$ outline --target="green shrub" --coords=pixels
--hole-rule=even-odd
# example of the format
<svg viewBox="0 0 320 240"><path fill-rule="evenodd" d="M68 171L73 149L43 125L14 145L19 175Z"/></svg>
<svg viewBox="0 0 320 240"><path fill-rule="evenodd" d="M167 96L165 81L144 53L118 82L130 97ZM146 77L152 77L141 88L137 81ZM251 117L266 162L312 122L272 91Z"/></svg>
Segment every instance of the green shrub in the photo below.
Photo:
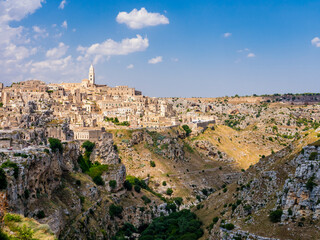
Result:
<svg viewBox="0 0 320 240"><path fill-rule="evenodd" d="M216 224L218 222L219 218L220 217L214 217L212 222L214 223L212 224Z"/></svg>
<svg viewBox="0 0 320 240"><path fill-rule="evenodd" d="M0 229L0 239L3 240L10 240L9 236Z"/></svg>
<svg viewBox="0 0 320 240"><path fill-rule="evenodd" d="M168 202L165 208L168 212L176 212L177 207L175 203L171 202Z"/></svg>
<svg viewBox="0 0 320 240"><path fill-rule="evenodd" d="M203 231L201 228L202 223L197 219L196 215L185 209L179 212L173 212L168 216L164 216L156 218L153 221L141 234L139 240L144 240L165 239L190 240L194 240L198 239L203 235Z"/></svg>
<svg viewBox="0 0 320 240"><path fill-rule="evenodd" d="M167 195L171 196L173 192L174 191L170 188L168 188L166 192Z"/></svg>
<svg viewBox="0 0 320 240"><path fill-rule="evenodd" d="M166 181L163 181L162 184L164 186L168 185L167 184Z"/></svg>
<svg viewBox="0 0 320 240"><path fill-rule="evenodd" d="M174 201L178 207L179 206L182 205L183 201L184 200L180 197L176 197L175 199L174 197Z"/></svg>
<svg viewBox="0 0 320 240"><path fill-rule="evenodd" d="M58 152L62 153L63 151L63 146L60 140L55 138L49 138L49 142L51 150L54 152L60 151Z"/></svg>
<svg viewBox="0 0 320 240"><path fill-rule="evenodd" d="M312 152L311 154L310 152L309 160L315 160L317 157L318 153L316 152Z"/></svg>
<svg viewBox="0 0 320 240"><path fill-rule="evenodd" d="M105 183L104 182L101 176L99 174L97 177L96 175L93 179L94 183L97 185L104 186Z"/></svg>
<svg viewBox="0 0 320 240"><path fill-rule="evenodd" d="M147 196L143 195L141 198L144 202L144 204L152 203L151 202L151 201Z"/></svg>
<svg viewBox="0 0 320 240"><path fill-rule="evenodd" d="M192 131L188 125L183 125L182 127L184 131L185 131L187 136L189 136L190 135Z"/></svg>
<svg viewBox="0 0 320 240"><path fill-rule="evenodd" d="M13 174L16 179L18 178L19 174L19 168L17 164L13 162L9 161L4 162L1 166L1 168L13 168L14 172L14 174Z"/></svg>
<svg viewBox="0 0 320 240"><path fill-rule="evenodd" d="M156 167L156 165L154 161L150 161L150 166L152 167Z"/></svg>
<svg viewBox="0 0 320 240"><path fill-rule="evenodd" d="M108 165L92 165L94 166L90 167L89 171L86 173L93 179L99 176L100 176L100 178L103 173L108 171L109 167Z"/></svg>
<svg viewBox="0 0 320 240"><path fill-rule="evenodd" d="M85 141L82 145L83 149L84 147L86 151L91 153L93 150L95 146L95 143L89 141Z"/></svg>
<svg viewBox="0 0 320 240"><path fill-rule="evenodd" d="M116 188L117 183L116 180L111 180L109 181L109 185L112 189Z"/></svg>
<svg viewBox="0 0 320 240"><path fill-rule="evenodd" d="M142 188L138 185L136 185L135 184L134 189L137 193L140 193L141 189Z"/></svg>
<svg viewBox="0 0 320 240"><path fill-rule="evenodd" d="M269 215L269 220L274 223L280 222L281 221L281 217L283 213L284 212L280 209L276 209L278 210L271 211Z"/></svg>
<svg viewBox="0 0 320 240"><path fill-rule="evenodd" d="M45 214L43 210L39 211L38 212L36 215L37 217L38 218L40 219L45 218Z"/></svg>
<svg viewBox="0 0 320 240"><path fill-rule="evenodd" d="M0 169L0 190L5 190L7 187L7 183L5 171L1 168Z"/></svg>
<svg viewBox="0 0 320 240"><path fill-rule="evenodd" d="M124 188L128 190L129 191L133 190L132 189L132 184L129 182L131 181L125 180L124 184Z"/></svg>
<svg viewBox="0 0 320 240"><path fill-rule="evenodd" d="M114 205L116 204L111 204L109 207L109 213L111 217L118 216L116 217L120 217L123 210L122 206Z"/></svg>
<svg viewBox="0 0 320 240"><path fill-rule="evenodd" d="M229 231L234 229L235 228L234 224L230 223L226 223L228 224L224 224L220 225L220 227L225 228L226 230L230 230Z"/></svg>
<svg viewBox="0 0 320 240"><path fill-rule="evenodd" d="M23 227L19 227L17 228L18 234L18 239L25 240L34 240L33 237L34 231L26 226L26 225L21 226Z"/></svg>
<svg viewBox="0 0 320 240"><path fill-rule="evenodd" d="M4 218L4 220L6 223L9 222L20 222L22 221L22 217L20 215L7 213Z"/></svg>
<svg viewBox="0 0 320 240"><path fill-rule="evenodd" d="M312 191L314 186L316 186L318 185L314 182L315 176L311 176L313 177L309 178L306 184L306 188L310 191Z"/></svg>

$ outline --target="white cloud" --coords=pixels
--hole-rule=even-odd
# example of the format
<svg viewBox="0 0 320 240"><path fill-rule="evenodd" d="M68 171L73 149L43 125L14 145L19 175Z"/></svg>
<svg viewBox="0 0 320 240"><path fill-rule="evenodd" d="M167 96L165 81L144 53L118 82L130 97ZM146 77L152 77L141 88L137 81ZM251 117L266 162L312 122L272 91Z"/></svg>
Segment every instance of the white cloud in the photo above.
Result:
<svg viewBox="0 0 320 240"><path fill-rule="evenodd" d="M254 58L256 55L254 53L250 53L246 56L249 58Z"/></svg>
<svg viewBox="0 0 320 240"><path fill-rule="evenodd" d="M37 48L29 49L23 46L17 46L11 43L11 44L8 45L4 50L3 56L10 61L17 61L22 60L29 57L37 52Z"/></svg>
<svg viewBox="0 0 320 240"><path fill-rule="evenodd" d="M247 48L239 50L236 51L239 53L251 51Z"/></svg>
<svg viewBox="0 0 320 240"><path fill-rule="evenodd" d="M312 45L317 46L315 47L320 47L320 38L318 37L316 37L311 40Z"/></svg>
<svg viewBox="0 0 320 240"><path fill-rule="evenodd" d="M97 43L90 46L91 47L87 47L79 46L76 50L80 52L85 55L83 57L87 59L88 58L93 58L95 62L101 60L105 57L109 57L115 55L126 55L135 52L143 51L147 49L149 45L149 43L148 38L143 38L139 35L137 35L136 38L130 38L132 39L127 38L122 40L121 42L117 42L111 39L107 39L107 40L101 43Z"/></svg>
<svg viewBox="0 0 320 240"><path fill-rule="evenodd" d="M19 21L26 17L28 15L34 13L37 9L41 7L41 4L45 1L43 0L23 0L25 1L17 0L8 0L6 1L1 1L0 4L0 22L6 22L6 23L10 21Z"/></svg>
<svg viewBox="0 0 320 240"><path fill-rule="evenodd" d="M18 0L10 0L6 1L0 1L0 44L9 44L13 41L17 42L22 41L26 42L25 36L22 35L24 28L21 26L16 27L12 27L8 24L12 21L19 21L21 20L41 7L41 5L44 0L28 0L24 1ZM0 46L1 49L5 48L5 46Z"/></svg>
<svg viewBox="0 0 320 240"><path fill-rule="evenodd" d="M144 8L139 9L141 10L134 9L129 13L125 12L121 12L117 15L116 20L118 23L122 23L126 24L129 28L134 29L140 29L149 26L154 26L162 24L169 24L169 19L165 16L158 13L153 13L149 12Z"/></svg>
<svg viewBox="0 0 320 240"><path fill-rule="evenodd" d="M64 9L65 6L67 2L65 1L67 0L62 0L59 6L59 9Z"/></svg>
<svg viewBox="0 0 320 240"><path fill-rule="evenodd" d="M47 51L46 56L47 58L56 59L63 57L66 53L69 47L70 46L65 45L64 43L60 42L58 46L58 47L50 49Z"/></svg>
<svg viewBox="0 0 320 240"><path fill-rule="evenodd" d="M38 61L28 59L33 55L37 53L38 49L42 49L41 45L38 47L34 47L30 44L38 44L40 43L31 41L28 36L33 33L36 41L36 36L45 36L48 34L46 30L38 26L34 26L30 29L25 28L17 23L39 9L45 1L43 0L0 0L0 69L3 79L6 79L5 84L14 81L21 81L29 79L40 79L40 80L56 82L58 79L70 81L79 81L87 72L87 66L91 63L85 59L80 62L75 62L71 56L65 56L68 47L60 43L57 47L47 51L43 60ZM12 21L15 21L14 27L10 26ZM56 25L51 26L56 28Z"/></svg>
<svg viewBox="0 0 320 240"><path fill-rule="evenodd" d="M127 69L133 69L134 67L134 65L133 64L129 64L127 67Z"/></svg>
<svg viewBox="0 0 320 240"><path fill-rule="evenodd" d="M232 36L232 33L227 32L225 33L224 34L224 38L228 38Z"/></svg>
<svg viewBox="0 0 320 240"><path fill-rule="evenodd" d="M178 62L180 60L177 58L172 58L171 60L174 62Z"/></svg>
<svg viewBox="0 0 320 240"><path fill-rule="evenodd" d="M67 29L68 28L68 24L66 20L61 24L61 27Z"/></svg>
<svg viewBox="0 0 320 240"><path fill-rule="evenodd" d="M159 63L163 61L162 56L158 56L154 58L153 58L148 61L149 64L155 64Z"/></svg>
<svg viewBox="0 0 320 240"><path fill-rule="evenodd" d="M33 26L33 28L32 26L33 30L36 34L35 33L34 38L36 38L36 39L40 37L45 38L49 36L49 35L46 31L46 30L41 28L38 26Z"/></svg>

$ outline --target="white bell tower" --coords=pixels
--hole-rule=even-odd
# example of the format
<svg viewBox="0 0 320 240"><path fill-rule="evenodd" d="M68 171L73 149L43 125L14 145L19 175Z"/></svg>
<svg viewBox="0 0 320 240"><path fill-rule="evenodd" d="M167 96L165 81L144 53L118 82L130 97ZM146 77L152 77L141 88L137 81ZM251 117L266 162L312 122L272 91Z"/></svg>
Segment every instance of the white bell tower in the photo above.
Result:
<svg viewBox="0 0 320 240"><path fill-rule="evenodd" d="M90 84L93 84L94 86L95 82L95 77L94 68L92 64L91 65L89 71L89 80Z"/></svg>

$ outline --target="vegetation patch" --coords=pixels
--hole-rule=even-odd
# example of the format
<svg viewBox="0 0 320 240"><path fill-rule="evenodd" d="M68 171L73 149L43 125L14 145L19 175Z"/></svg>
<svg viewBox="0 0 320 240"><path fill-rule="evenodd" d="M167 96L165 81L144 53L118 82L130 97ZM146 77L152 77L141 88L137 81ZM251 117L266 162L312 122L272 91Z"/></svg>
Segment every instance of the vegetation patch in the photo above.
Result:
<svg viewBox="0 0 320 240"><path fill-rule="evenodd" d="M185 240L183 239L194 240L199 239L203 235L203 231L201 228L202 223L197 218L195 214L190 212L190 210L181 210L183 211L171 213L169 216L164 216L154 219L153 221L141 234L140 240L165 239L170 239Z"/></svg>
<svg viewBox="0 0 320 240"><path fill-rule="evenodd" d="M95 146L95 144L89 141L85 141L82 145L82 146L85 150L85 151L84 155L80 155L78 159L78 162L82 171L83 172L88 174L96 184L102 186L105 184L101 176L103 173L108 171L109 167L109 166L104 164L100 164L99 162L92 163L90 160L90 156Z"/></svg>
<svg viewBox="0 0 320 240"><path fill-rule="evenodd" d="M49 138L49 142L51 150L54 152L58 152L62 153L63 151L63 146L60 140L55 138Z"/></svg>

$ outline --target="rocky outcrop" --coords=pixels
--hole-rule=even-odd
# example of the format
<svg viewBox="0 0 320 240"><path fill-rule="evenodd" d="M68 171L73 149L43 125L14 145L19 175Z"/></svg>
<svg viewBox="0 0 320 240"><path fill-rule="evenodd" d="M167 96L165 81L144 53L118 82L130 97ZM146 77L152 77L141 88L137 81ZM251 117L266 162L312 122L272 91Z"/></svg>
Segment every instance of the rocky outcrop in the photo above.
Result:
<svg viewBox="0 0 320 240"><path fill-rule="evenodd" d="M302 218L319 219L320 217L320 161L319 163L320 149L316 146L308 146L303 149L301 154L292 161L292 162L296 167L295 173L289 176L284 185L283 190L278 197L278 203L283 210L282 221L294 221Z"/></svg>
<svg viewBox="0 0 320 240"><path fill-rule="evenodd" d="M112 139L105 139L102 141L97 142L93 151L90 156L90 160L93 162L97 161L101 163L102 164L119 164L119 158L117 150L114 144Z"/></svg>
<svg viewBox="0 0 320 240"><path fill-rule="evenodd" d="M225 229L221 228L218 234L218 237L217 235L213 236L211 235L209 239L209 240L213 240L217 239L217 237L222 240L238 239L255 240L280 240L277 238L270 238L261 236L254 234L251 233L247 231L237 230L233 230L229 231Z"/></svg>
<svg viewBox="0 0 320 240"><path fill-rule="evenodd" d="M106 184L105 188L110 192L116 192L123 188L123 184L126 179L126 169L124 164L119 164L115 165L110 165L108 171L103 173L102 175L102 179L104 180ZM112 188L111 188L108 183L112 180L116 181L116 186Z"/></svg>
<svg viewBox="0 0 320 240"><path fill-rule="evenodd" d="M18 175L15 175L15 170L12 168L5 168L8 182L7 196L9 207L14 211L25 215L29 215L30 206L37 202L41 196L45 196L49 199L51 199L53 193L61 184L61 178L64 172L70 172L78 168L77 161L79 154L79 147L76 143L71 143L65 146L65 150L63 154L59 153L47 153L42 150L36 150L25 153L26 158L20 157L21 156L8 155L11 161L17 164L18 168ZM2 163L5 162L8 156L3 156Z"/></svg>

